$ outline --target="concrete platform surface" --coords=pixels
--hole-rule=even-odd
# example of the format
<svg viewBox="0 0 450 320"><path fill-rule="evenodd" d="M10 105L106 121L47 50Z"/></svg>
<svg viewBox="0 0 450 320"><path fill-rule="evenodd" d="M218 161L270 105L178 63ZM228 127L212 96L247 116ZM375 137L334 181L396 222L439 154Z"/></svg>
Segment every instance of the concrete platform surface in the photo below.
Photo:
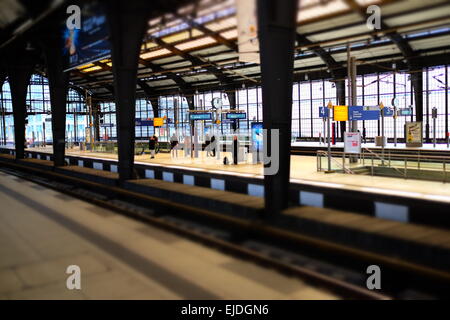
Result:
<svg viewBox="0 0 450 320"><path fill-rule="evenodd" d="M249 262L240 260L216 250L74 198L7 174L0 172L0 299L214 299L334 299L339 298L326 290L313 287L296 278L292 278ZM69 290L66 286L67 277L66 270L69 265L79 265L81 273L81 289Z"/></svg>

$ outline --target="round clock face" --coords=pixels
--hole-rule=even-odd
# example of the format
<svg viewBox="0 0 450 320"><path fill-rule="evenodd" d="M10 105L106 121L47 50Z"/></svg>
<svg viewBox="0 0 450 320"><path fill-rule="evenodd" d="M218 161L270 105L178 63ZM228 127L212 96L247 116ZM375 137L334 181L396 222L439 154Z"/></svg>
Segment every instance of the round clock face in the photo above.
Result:
<svg viewBox="0 0 450 320"><path fill-rule="evenodd" d="M397 107L399 104L399 99L394 97L391 102L392 106Z"/></svg>
<svg viewBox="0 0 450 320"><path fill-rule="evenodd" d="M222 101L222 99L218 98L213 98L212 102L212 106L215 108L221 108L223 104Z"/></svg>

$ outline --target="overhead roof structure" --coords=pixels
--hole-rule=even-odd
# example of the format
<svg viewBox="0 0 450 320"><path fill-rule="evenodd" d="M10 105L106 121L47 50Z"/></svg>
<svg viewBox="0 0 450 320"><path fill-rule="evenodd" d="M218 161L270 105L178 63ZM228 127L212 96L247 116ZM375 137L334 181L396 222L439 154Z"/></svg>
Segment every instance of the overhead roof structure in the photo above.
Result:
<svg viewBox="0 0 450 320"><path fill-rule="evenodd" d="M358 62L358 73L389 70L394 62L397 69L407 70L413 68L450 63L450 0L301 0L297 17L297 42L294 66L296 80L305 79L304 73L308 73L308 79L345 77L345 72L348 46ZM180 8L175 12L150 19L146 36L142 44L139 63L137 93L148 97L207 90L214 90L256 85L260 83L260 66L256 63L240 62L235 0L202 0ZM75 86L88 90L96 97L107 100L113 98L113 85L112 64L109 58L77 67L71 71L70 81ZM381 8L381 29L368 29L366 8L373 3Z"/></svg>

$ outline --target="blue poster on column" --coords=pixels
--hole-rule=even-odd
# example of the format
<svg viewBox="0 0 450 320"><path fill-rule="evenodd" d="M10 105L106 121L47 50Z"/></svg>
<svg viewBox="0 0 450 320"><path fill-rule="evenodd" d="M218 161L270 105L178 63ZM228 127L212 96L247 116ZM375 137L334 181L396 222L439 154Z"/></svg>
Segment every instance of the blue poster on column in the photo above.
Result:
<svg viewBox="0 0 450 320"><path fill-rule="evenodd" d="M68 57L68 64L65 71L70 70L78 66L109 57L111 53L111 47L109 39L109 29L107 24L106 11L105 6L95 0L84 4L80 7L81 11L81 29L69 30L64 20L63 35L63 55Z"/></svg>
<svg viewBox="0 0 450 320"><path fill-rule="evenodd" d="M263 123L261 122L252 122L251 125L252 141L254 149L259 151L262 149L263 143Z"/></svg>

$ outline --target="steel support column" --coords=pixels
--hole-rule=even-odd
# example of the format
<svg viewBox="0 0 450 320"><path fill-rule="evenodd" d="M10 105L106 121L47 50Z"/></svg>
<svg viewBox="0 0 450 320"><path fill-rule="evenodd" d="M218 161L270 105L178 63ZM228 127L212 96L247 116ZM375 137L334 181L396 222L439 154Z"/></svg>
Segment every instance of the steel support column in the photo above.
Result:
<svg viewBox="0 0 450 320"><path fill-rule="evenodd" d="M103 2L107 5L112 51L112 62L113 68L116 110L118 149L118 166L119 180L122 182L126 180L135 178L134 167L135 125L135 112L137 72L140 50L148 19L152 4L150 1L140 0L131 0L125 1L111 0Z"/></svg>
<svg viewBox="0 0 450 320"><path fill-rule="evenodd" d="M346 96L345 83L345 79L340 79L335 82L336 88L336 94L338 102L338 105L346 105ZM345 121L341 121L339 122L340 126L340 134L343 142L344 133L346 130L346 123Z"/></svg>
<svg viewBox="0 0 450 320"><path fill-rule="evenodd" d="M45 54L51 104L52 122L53 150L54 166L64 166L65 146L66 111L69 74L63 71L65 64L64 56L61 53L60 37L53 37L51 38L46 38L42 46ZM58 34L56 31L54 34Z"/></svg>
<svg viewBox="0 0 450 320"><path fill-rule="evenodd" d="M190 110L194 110L195 109L194 102L194 94L190 95L186 95L185 97L188 105L188 109ZM190 128L190 133L188 133L192 136L194 133L194 122L193 120L189 120Z"/></svg>
<svg viewBox="0 0 450 320"><path fill-rule="evenodd" d="M149 99L152 107L154 117L159 117L159 97L153 97Z"/></svg>
<svg viewBox="0 0 450 320"><path fill-rule="evenodd" d="M267 215L274 215L279 213L288 206L289 198L290 157L293 71L295 34L296 32L297 0L278 1L274 0L257 0L258 33L260 48L261 72L262 77L263 119L264 128L268 131L264 138L264 142L267 152L264 163L265 209ZM272 129L279 129L278 150L272 148ZM278 151L278 171L273 174L268 174L269 168L275 164L273 158L277 156ZM271 163L267 163L269 155L272 159Z"/></svg>
<svg viewBox="0 0 450 320"><path fill-rule="evenodd" d="M414 93L415 110L416 116L416 121L422 122L423 120L423 74L421 68L419 72L412 72L411 75L411 81Z"/></svg>
<svg viewBox="0 0 450 320"><path fill-rule="evenodd" d="M234 90L229 92L228 91L227 95L231 110L235 110L236 108L236 91ZM233 120L231 124L231 127L234 132L237 128L237 121L239 120Z"/></svg>
<svg viewBox="0 0 450 320"><path fill-rule="evenodd" d="M33 54L21 48L16 50L8 58L8 76L11 93L14 122L14 129L15 145L16 159L24 159L25 139L25 119L27 110L26 109L26 100L28 85L35 65L34 61L35 61Z"/></svg>
<svg viewBox="0 0 450 320"><path fill-rule="evenodd" d="M0 103L1 123L2 129L0 137L1 137L1 140L0 140L2 144L6 145L6 129L5 124L6 126L5 115L5 108L2 88L7 75L6 71L0 70L0 97L2 100Z"/></svg>

